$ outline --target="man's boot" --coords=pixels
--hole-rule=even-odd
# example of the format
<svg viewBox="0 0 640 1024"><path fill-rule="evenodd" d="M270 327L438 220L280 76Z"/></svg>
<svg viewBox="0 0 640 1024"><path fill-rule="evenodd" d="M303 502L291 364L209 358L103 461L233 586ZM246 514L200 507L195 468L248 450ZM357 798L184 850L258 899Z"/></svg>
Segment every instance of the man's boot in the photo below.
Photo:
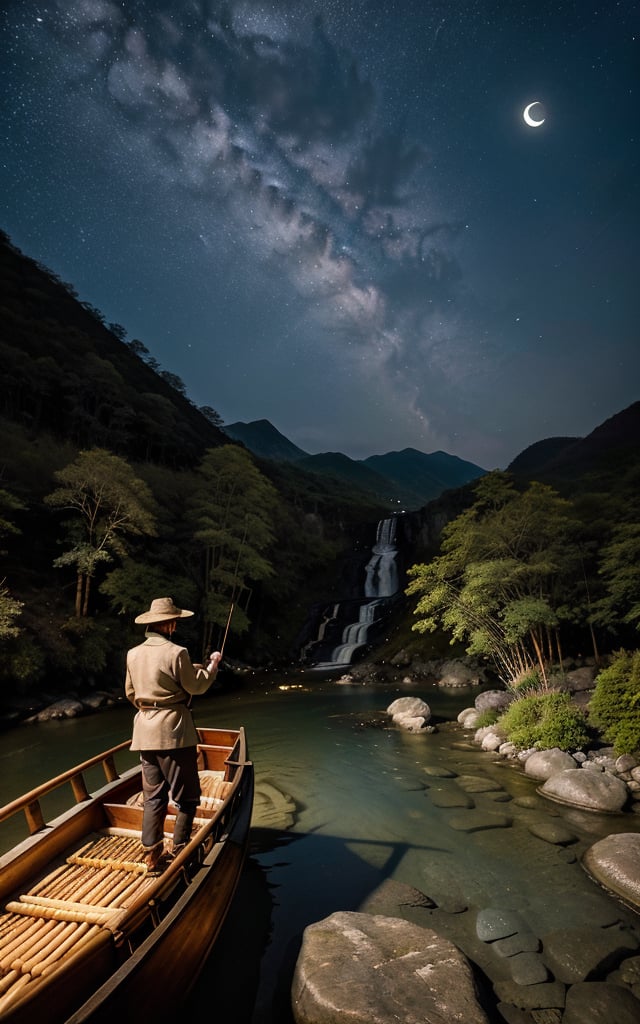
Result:
<svg viewBox="0 0 640 1024"><path fill-rule="evenodd" d="M151 874L158 874L160 870L159 866L164 854L164 843L162 840L151 848L145 849L144 858L144 863L147 869L147 872Z"/></svg>
<svg viewBox="0 0 640 1024"><path fill-rule="evenodd" d="M173 835L172 857L175 857L184 848L191 838L191 830L195 814L195 810L186 812L181 809L177 812Z"/></svg>

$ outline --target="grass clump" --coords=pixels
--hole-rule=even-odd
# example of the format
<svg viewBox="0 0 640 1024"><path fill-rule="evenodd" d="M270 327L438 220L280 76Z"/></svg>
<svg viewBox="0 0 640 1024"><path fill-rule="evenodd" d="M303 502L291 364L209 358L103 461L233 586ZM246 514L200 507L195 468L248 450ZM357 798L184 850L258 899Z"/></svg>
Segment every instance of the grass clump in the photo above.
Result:
<svg viewBox="0 0 640 1024"><path fill-rule="evenodd" d="M486 709L479 714L475 727L477 729L487 727L495 724L499 719L499 713L494 709Z"/></svg>
<svg viewBox="0 0 640 1024"><path fill-rule="evenodd" d="M617 753L634 754L640 752L640 651L631 652L619 651L615 656L612 664L597 675L595 690L589 705L589 717L591 722L602 731L604 739L613 745Z"/></svg>
<svg viewBox="0 0 640 1024"><path fill-rule="evenodd" d="M546 749L556 747L565 751L577 750L589 741L586 719L582 711L572 704L569 693L548 692L548 693L529 694L514 701L500 718L500 724L510 741L522 749Z"/></svg>

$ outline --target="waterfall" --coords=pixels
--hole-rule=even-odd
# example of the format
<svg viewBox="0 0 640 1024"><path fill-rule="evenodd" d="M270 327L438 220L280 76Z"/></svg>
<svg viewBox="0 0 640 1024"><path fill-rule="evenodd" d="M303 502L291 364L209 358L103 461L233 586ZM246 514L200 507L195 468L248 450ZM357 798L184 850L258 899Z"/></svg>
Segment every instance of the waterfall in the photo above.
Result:
<svg viewBox="0 0 640 1024"><path fill-rule="evenodd" d="M317 629L316 639L307 644L302 655L318 669L350 664L355 654L369 643L374 633L379 631L389 611L400 588L399 572L397 559L398 549L396 544L397 518L392 516L377 523L376 539L364 571L363 598L336 603L326 606L321 612Z"/></svg>
<svg viewBox="0 0 640 1024"><path fill-rule="evenodd" d="M366 567L365 596L371 598L388 597L394 595L399 589L398 580L396 536L397 521L394 517L378 522L376 541L372 550L372 556Z"/></svg>

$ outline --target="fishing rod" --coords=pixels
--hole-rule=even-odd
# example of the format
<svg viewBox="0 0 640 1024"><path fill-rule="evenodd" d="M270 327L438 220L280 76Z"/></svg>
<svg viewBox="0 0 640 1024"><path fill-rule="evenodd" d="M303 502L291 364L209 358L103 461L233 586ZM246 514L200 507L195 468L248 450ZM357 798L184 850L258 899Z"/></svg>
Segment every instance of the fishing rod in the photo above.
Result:
<svg viewBox="0 0 640 1024"><path fill-rule="evenodd" d="M235 605L236 586L238 577L240 558L246 540L248 529L248 517L245 517L245 524L243 536L237 552L236 563L234 573L230 606L223 638L220 650L221 655L223 655L233 613Z"/></svg>

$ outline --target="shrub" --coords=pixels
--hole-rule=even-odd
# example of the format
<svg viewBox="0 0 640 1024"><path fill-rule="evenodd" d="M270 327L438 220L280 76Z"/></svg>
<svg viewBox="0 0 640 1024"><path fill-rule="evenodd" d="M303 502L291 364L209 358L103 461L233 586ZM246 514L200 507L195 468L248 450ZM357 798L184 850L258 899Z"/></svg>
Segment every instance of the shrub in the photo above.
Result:
<svg viewBox="0 0 640 1024"><path fill-rule="evenodd" d="M498 712L494 709L486 709L479 714L475 727L477 729L486 727L495 724L499 718Z"/></svg>
<svg viewBox="0 0 640 1024"><path fill-rule="evenodd" d="M563 750L575 750L583 746L589 739L585 716L571 701L570 695L566 693L549 692L540 694L531 694L515 700L499 719L501 725L510 741L520 748L525 749L531 748L542 749L557 747Z"/></svg>
<svg viewBox="0 0 640 1024"><path fill-rule="evenodd" d="M597 675L595 690L589 705L589 713L590 721L601 730L606 741L613 744L615 750L619 753L640 753L640 651L632 652L618 651L612 664Z"/></svg>
<svg viewBox="0 0 640 1024"><path fill-rule="evenodd" d="M545 689L544 683L539 670L536 666L522 672L522 673L511 681L508 688L520 696L535 693Z"/></svg>

